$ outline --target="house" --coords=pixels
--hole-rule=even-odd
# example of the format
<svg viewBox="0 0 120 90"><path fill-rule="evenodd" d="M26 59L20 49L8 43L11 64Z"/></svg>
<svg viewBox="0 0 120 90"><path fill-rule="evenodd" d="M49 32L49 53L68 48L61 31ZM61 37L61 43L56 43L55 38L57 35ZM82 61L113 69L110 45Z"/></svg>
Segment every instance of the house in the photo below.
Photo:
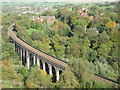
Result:
<svg viewBox="0 0 120 90"><path fill-rule="evenodd" d="M80 15L82 12L82 10L79 10Z"/></svg>
<svg viewBox="0 0 120 90"><path fill-rule="evenodd" d="M89 30L92 30L97 32L98 34L99 32L100 31L96 28L89 28Z"/></svg>
<svg viewBox="0 0 120 90"><path fill-rule="evenodd" d="M84 12L85 13L89 12L88 11L88 9L87 8L83 8L79 10L79 12L80 14Z"/></svg>
<svg viewBox="0 0 120 90"><path fill-rule="evenodd" d="M35 16L30 16L30 19L32 20L41 19L39 17Z"/></svg>
<svg viewBox="0 0 120 90"><path fill-rule="evenodd" d="M30 16L30 19L33 20L40 20L42 22L46 20L48 23L54 23L56 21L55 16L39 16L41 17L34 16Z"/></svg>
<svg viewBox="0 0 120 90"><path fill-rule="evenodd" d="M101 12L100 16L104 16L106 14L102 13Z"/></svg>
<svg viewBox="0 0 120 90"><path fill-rule="evenodd" d="M35 11L34 14L40 14L42 12L40 11Z"/></svg>
<svg viewBox="0 0 120 90"><path fill-rule="evenodd" d="M42 22L46 20L47 20L48 23L54 23L56 21L55 16L40 16L40 21Z"/></svg>
<svg viewBox="0 0 120 90"><path fill-rule="evenodd" d="M92 16L87 17L92 21L93 19L94 21L94 17Z"/></svg>
<svg viewBox="0 0 120 90"><path fill-rule="evenodd" d="M82 10L89 10L86 8L82 8Z"/></svg>
<svg viewBox="0 0 120 90"><path fill-rule="evenodd" d="M82 11L86 13L88 12L88 9L86 8L82 8Z"/></svg>
<svg viewBox="0 0 120 90"><path fill-rule="evenodd" d="M82 9L78 11L82 17L88 17L91 21L94 20L93 16L90 16L87 14L88 10L87 8L82 8Z"/></svg>

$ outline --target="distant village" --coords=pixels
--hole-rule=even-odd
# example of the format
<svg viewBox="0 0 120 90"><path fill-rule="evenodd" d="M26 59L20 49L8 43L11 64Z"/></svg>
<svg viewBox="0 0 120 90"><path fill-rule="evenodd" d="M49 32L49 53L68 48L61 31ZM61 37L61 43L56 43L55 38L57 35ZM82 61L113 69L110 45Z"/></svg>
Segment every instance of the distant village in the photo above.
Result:
<svg viewBox="0 0 120 90"><path fill-rule="evenodd" d="M55 16L38 16L40 17L36 16L30 16L30 19L34 21L35 20L40 20L42 22L46 20L48 23L55 23L56 19Z"/></svg>
<svg viewBox="0 0 120 90"><path fill-rule="evenodd" d="M38 9L39 8L35 8L35 9L29 6L18 6L16 7L17 11L15 12L20 12L19 15L21 16L23 14L32 14L34 15L30 16L30 19L33 20L37 20L38 19L42 22L45 20L47 20L48 23L54 23L56 19L55 20L55 16L36 16L42 13L46 10L51 9L52 10L57 10L52 8L53 7L41 7Z"/></svg>
<svg viewBox="0 0 120 90"><path fill-rule="evenodd" d="M45 7L35 8L28 6L16 6L15 8L18 10L15 12L21 12L21 14L37 14L35 15L40 14L46 10L50 9L55 10L57 10L52 8L53 7Z"/></svg>
<svg viewBox="0 0 120 90"><path fill-rule="evenodd" d="M28 6L16 6L14 7L18 10L15 12L20 12L19 15L21 16L23 14L31 14L30 19L34 21L35 20L40 20L42 22L46 20L48 23L55 23L57 19L56 20L55 16L40 16L40 14L49 9L53 10L53 11L57 10L57 9L50 7L43 7L35 8ZM87 17L92 21L96 19L96 18L93 17L95 16L90 16L88 15L89 9L84 7L82 9L78 10L78 13L81 14L79 15L83 17ZM95 28L91 28L91 30L95 30L98 34L98 30ZM104 16L104 13L101 13L100 16Z"/></svg>
<svg viewBox="0 0 120 90"><path fill-rule="evenodd" d="M96 19L92 16L90 16L87 14L88 10L87 8L83 8L77 11L81 14L80 15L84 17L88 17L91 21ZM104 16L104 13L101 13L100 16Z"/></svg>

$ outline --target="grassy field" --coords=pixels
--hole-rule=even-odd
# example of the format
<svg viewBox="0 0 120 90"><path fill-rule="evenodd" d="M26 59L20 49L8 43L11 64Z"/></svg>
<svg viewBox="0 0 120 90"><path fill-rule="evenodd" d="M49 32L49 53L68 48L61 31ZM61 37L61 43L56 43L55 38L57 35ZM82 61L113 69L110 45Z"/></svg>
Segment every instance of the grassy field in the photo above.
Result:
<svg viewBox="0 0 120 90"><path fill-rule="evenodd" d="M84 6L88 8L95 6L94 5L101 9L111 8L115 8L115 6L114 5L108 6L101 6L101 7L98 5L93 4L89 4Z"/></svg>
<svg viewBox="0 0 120 90"><path fill-rule="evenodd" d="M20 6L27 5L25 6L31 5L37 7L53 7L55 5L65 5L69 3L67 2L58 2L60 3L56 2L8 2L10 3L3 2L3 4L2 2L3 6Z"/></svg>
<svg viewBox="0 0 120 90"><path fill-rule="evenodd" d="M30 36L31 35L33 31L38 31L38 30L31 28L27 30L27 32Z"/></svg>
<svg viewBox="0 0 120 90"><path fill-rule="evenodd" d="M101 7L98 6L98 8L102 9L111 8L115 8L115 6L111 5L112 6L104 7L103 6Z"/></svg>
<svg viewBox="0 0 120 90"><path fill-rule="evenodd" d="M65 2L58 2L60 3L54 2L45 2L37 3L35 1L33 5L35 5L35 7L53 7L55 5L65 5L69 3Z"/></svg>
<svg viewBox="0 0 120 90"><path fill-rule="evenodd" d="M1 84L3 88L24 88L25 86L24 87L23 82L20 82L8 80L0 80L0 86Z"/></svg>

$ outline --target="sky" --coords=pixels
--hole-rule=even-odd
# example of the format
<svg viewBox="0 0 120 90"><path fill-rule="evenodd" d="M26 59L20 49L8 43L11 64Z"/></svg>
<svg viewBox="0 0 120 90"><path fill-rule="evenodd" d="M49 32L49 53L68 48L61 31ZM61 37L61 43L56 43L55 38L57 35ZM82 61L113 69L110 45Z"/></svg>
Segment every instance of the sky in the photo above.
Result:
<svg viewBox="0 0 120 90"><path fill-rule="evenodd" d="M32 1L37 2L103 2L110 1L108 2L120 1L118 0L2 0L2 2L34 2Z"/></svg>

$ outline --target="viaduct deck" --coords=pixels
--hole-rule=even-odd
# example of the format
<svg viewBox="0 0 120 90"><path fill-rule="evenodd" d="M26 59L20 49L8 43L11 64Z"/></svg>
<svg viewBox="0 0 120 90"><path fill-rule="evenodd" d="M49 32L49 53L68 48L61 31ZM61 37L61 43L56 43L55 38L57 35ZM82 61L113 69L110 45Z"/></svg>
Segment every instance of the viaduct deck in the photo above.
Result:
<svg viewBox="0 0 120 90"><path fill-rule="evenodd" d="M60 66L64 68L68 67L67 66L67 63L63 61L53 57L42 52L29 45L17 37L16 34L11 30L13 30L13 26L10 26L9 29L8 34L12 39L25 48L30 51L31 51L36 54L43 57L44 58L50 61L51 62L55 63L55 64Z"/></svg>
<svg viewBox="0 0 120 90"><path fill-rule="evenodd" d="M51 62L52 62L64 68L64 69L67 68L67 63L58 59L47 54L38 50L26 43L16 36L16 34L12 31L13 29L13 25L12 25L9 27L8 34L11 38L22 46L26 48L27 50L31 51L36 54L43 57ZM104 82L108 82L112 83L116 86L118 86L118 83L117 82L112 80L105 77L100 76L96 74L94 74L93 77L94 79L99 80Z"/></svg>

